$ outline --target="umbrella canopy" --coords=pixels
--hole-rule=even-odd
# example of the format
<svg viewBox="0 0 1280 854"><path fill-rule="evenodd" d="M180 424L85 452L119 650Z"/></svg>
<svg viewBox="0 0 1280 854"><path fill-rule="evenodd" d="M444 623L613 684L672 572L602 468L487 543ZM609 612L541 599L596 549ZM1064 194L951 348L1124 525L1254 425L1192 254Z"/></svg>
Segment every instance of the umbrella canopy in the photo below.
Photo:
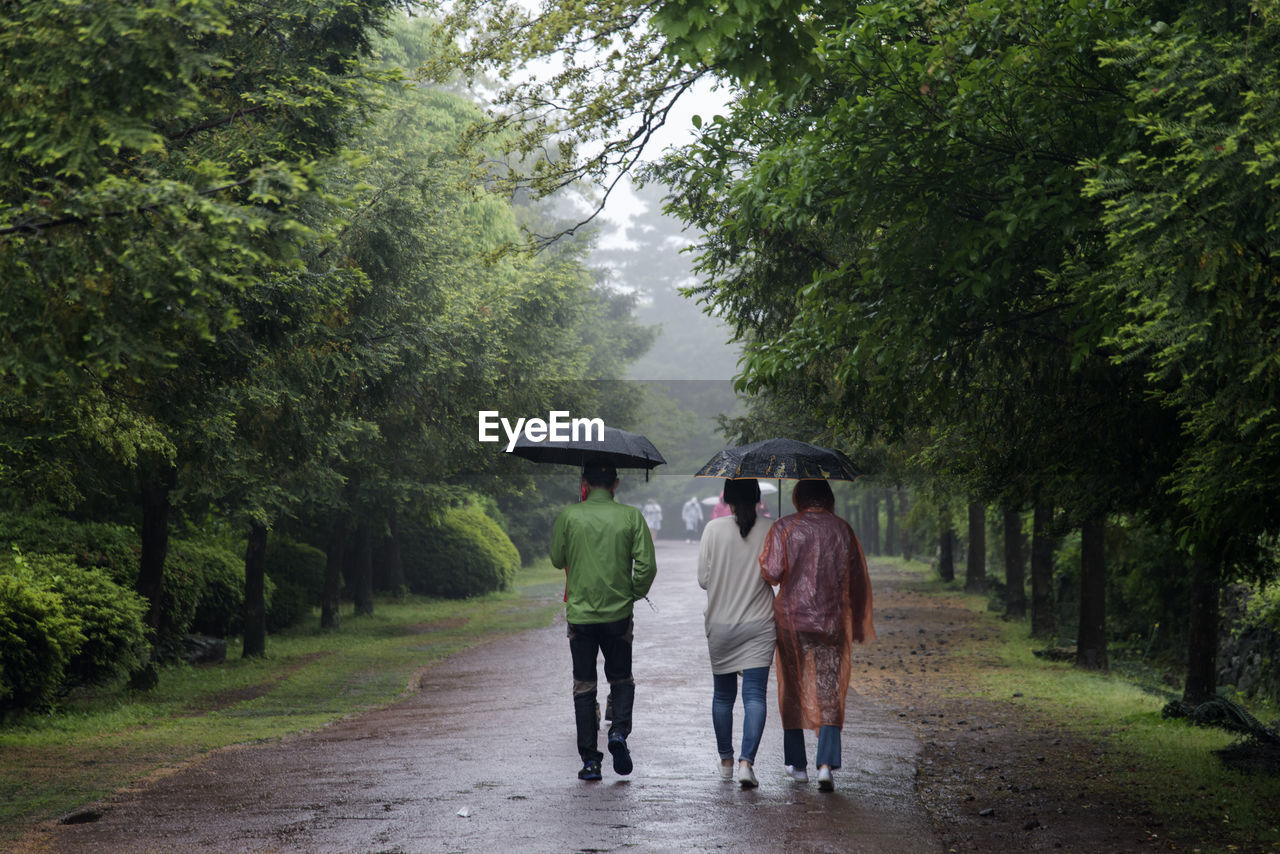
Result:
<svg viewBox="0 0 1280 854"><path fill-rule="evenodd" d="M651 469L666 462L652 443L643 436L613 427L605 426L602 441L583 439L568 441L531 441L522 433L510 452L538 463L556 463L581 467L588 459L601 458L619 468L638 468Z"/></svg>
<svg viewBox="0 0 1280 854"><path fill-rule="evenodd" d="M855 480L862 474L843 452L792 439L774 438L719 451L693 476L698 477L741 478Z"/></svg>

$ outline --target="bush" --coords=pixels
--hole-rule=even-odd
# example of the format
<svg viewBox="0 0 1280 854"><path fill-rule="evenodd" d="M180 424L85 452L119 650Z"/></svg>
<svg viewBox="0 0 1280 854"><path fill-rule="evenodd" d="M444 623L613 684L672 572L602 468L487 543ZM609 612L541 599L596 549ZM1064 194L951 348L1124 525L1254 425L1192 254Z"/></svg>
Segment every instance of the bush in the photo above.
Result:
<svg viewBox="0 0 1280 854"><path fill-rule="evenodd" d="M228 547L215 543L186 540L172 542L166 564L166 577L172 568L180 568L190 576L193 585L194 601L188 631L223 638L243 632L244 598L244 558Z"/></svg>
<svg viewBox="0 0 1280 854"><path fill-rule="evenodd" d="M26 561L37 583L60 596L65 613L77 622L84 639L67 663L65 672L69 681L86 684L101 683L132 672L144 662L147 650L145 621L148 605L142 596L116 583L101 569L79 567L69 556L31 556Z"/></svg>
<svg viewBox="0 0 1280 854"><path fill-rule="evenodd" d="M47 511L32 511L24 513L0 513L0 550L15 544L29 559L39 555L66 555L73 558L78 567L101 569L115 583L128 590L136 590L141 549L140 536L133 528L121 525L75 521ZM152 639L158 659L174 659L182 650L181 638L190 628L198 600L200 588L190 566L175 554L175 541L171 539L159 609L160 635Z"/></svg>
<svg viewBox="0 0 1280 854"><path fill-rule="evenodd" d="M282 630L309 616L313 607L318 606L322 597L326 555L320 549L274 534L268 541L266 561L268 575L275 587L267 612L267 630L273 632Z"/></svg>
<svg viewBox="0 0 1280 854"><path fill-rule="evenodd" d="M402 531L402 554L407 582L412 592L448 598L465 598L506 588L519 570L521 557L512 542L495 522L473 505L449 509L438 526L405 521Z"/></svg>
<svg viewBox="0 0 1280 854"><path fill-rule="evenodd" d="M18 567L16 571L8 568L0 575L0 710L41 708L51 704L62 685L67 664L85 639L75 619L68 615L58 594L42 587L31 574Z"/></svg>
<svg viewBox="0 0 1280 854"><path fill-rule="evenodd" d="M78 566L103 568L114 582L129 589L136 587L140 556L140 535L130 527L103 523L80 522L48 512L35 511L24 513L0 512L0 548L7 552L10 545L16 545L25 555L44 554L71 555Z"/></svg>
<svg viewBox="0 0 1280 854"><path fill-rule="evenodd" d="M498 501L506 523L504 529L519 552L523 565L530 565L548 555L555 521L564 506L570 503L567 499L563 501L554 500L536 491L532 490L524 495L504 497Z"/></svg>

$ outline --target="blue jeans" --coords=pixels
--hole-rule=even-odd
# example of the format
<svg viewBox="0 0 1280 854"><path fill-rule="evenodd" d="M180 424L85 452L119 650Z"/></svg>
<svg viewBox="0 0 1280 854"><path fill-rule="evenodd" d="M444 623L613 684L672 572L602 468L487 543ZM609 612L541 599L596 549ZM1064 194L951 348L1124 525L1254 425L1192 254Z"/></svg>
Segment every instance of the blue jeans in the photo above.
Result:
<svg viewBox="0 0 1280 854"><path fill-rule="evenodd" d="M754 763L766 719L766 695L769 672L768 665L742 670L742 693L744 716L740 759ZM738 689L738 673L713 674L712 718L720 759L733 759L732 733L733 729L733 711Z"/></svg>
<svg viewBox="0 0 1280 854"><path fill-rule="evenodd" d="M841 767L841 729L835 726L825 725L819 728L816 761L816 766L829 765L833 770ZM784 764L792 766L797 769L807 769L807 761L803 729L789 729L784 731Z"/></svg>

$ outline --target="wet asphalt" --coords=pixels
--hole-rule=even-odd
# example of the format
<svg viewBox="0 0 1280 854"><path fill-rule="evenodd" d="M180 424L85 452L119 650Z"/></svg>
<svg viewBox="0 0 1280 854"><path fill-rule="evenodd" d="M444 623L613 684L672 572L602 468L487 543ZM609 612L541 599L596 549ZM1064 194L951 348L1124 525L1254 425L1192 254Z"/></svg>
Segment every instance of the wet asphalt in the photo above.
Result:
<svg viewBox="0 0 1280 854"><path fill-rule="evenodd" d="M389 707L281 742L219 751L186 769L109 800L99 821L50 829L38 848L60 852L479 852L486 854L536 854L543 852L852 852L918 854L943 850L913 789L920 744L889 709L851 689L835 792L819 793L814 773L805 785L784 775L775 681L771 678L767 724L755 767L761 786L751 791L719 778L710 713L712 681L701 616L705 596L696 583L697 544L658 541L658 575L649 599L636 607L634 671L637 686L631 749L636 769L626 778L613 773L607 753L602 782L578 781L568 645L562 618L552 627L496 640L443 661L424 672L421 691ZM736 749L742 720L740 705L735 713ZM807 735L811 763L816 739ZM608 688L601 675L601 704Z"/></svg>

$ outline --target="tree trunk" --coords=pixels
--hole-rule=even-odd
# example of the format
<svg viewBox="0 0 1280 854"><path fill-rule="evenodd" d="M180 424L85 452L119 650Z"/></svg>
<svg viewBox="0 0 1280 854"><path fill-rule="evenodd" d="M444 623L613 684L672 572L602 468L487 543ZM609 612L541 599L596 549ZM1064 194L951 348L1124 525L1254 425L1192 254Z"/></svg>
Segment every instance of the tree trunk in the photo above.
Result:
<svg viewBox="0 0 1280 854"><path fill-rule="evenodd" d="M1207 557L1197 555L1192 561L1188 642L1188 667L1183 698L1187 704L1198 705L1216 696L1220 582L1216 567Z"/></svg>
<svg viewBox="0 0 1280 854"><path fill-rule="evenodd" d="M952 519L949 511L944 511L941 518L940 555L938 569L939 577L945 582L953 581L955 577L954 549L955 539Z"/></svg>
<svg viewBox="0 0 1280 854"><path fill-rule="evenodd" d="M1038 501L1033 508L1033 527L1031 555L1031 636L1037 638L1051 638L1056 632L1056 615L1053 598L1053 556L1055 544L1050 532L1053 511L1051 506Z"/></svg>
<svg viewBox="0 0 1280 854"><path fill-rule="evenodd" d="M388 583L391 590L398 596L402 595L407 589L400 543L398 537L398 520L396 512L392 510L388 517L389 538L387 552L387 567Z"/></svg>
<svg viewBox="0 0 1280 854"><path fill-rule="evenodd" d="M1020 619L1026 617L1026 602L1022 515L1019 509L1006 507L1003 512L1004 533L1005 593L1006 615L1011 618Z"/></svg>
<svg viewBox="0 0 1280 854"><path fill-rule="evenodd" d="M899 507L898 515L902 555L904 559L909 560L913 558L914 544L906 522L909 510L907 490L899 485L897 492L897 499Z"/></svg>
<svg viewBox="0 0 1280 854"><path fill-rule="evenodd" d="M361 614L372 615L374 610L373 601L373 571L371 527L367 518L361 518L357 524L356 541L356 581L354 595L355 612Z"/></svg>
<svg viewBox="0 0 1280 854"><path fill-rule="evenodd" d="M981 502L971 501L968 508L968 539L969 543L966 564L965 592L980 593L986 590L986 508Z"/></svg>
<svg viewBox="0 0 1280 854"><path fill-rule="evenodd" d="M244 636L242 658L265 656L266 634L265 574L268 531L265 525L255 521L250 526L245 558L244 617Z"/></svg>
<svg viewBox="0 0 1280 854"><path fill-rule="evenodd" d="M899 539L897 513L897 506L894 500L894 493L887 489L884 496L885 500L886 514L885 555L895 555L899 553Z"/></svg>
<svg viewBox="0 0 1280 854"><path fill-rule="evenodd" d="M1083 668L1095 670L1108 670L1106 625L1105 584L1106 580L1104 543L1105 535L1105 522L1100 516L1086 521L1082 527L1080 582L1080 614L1077 642L1077 665Z"/></svg>
<svg viewBox="0 0 1280 854"><path fill-rule="evenodd" d="M879 498L875 489L868 489L864 497L863 507L865 536L863 543L868 554L881 554L880 543L879 518Z"/></svg>
<svg viewBox="0 0 1280 854"><path fill-rule="evenodd" d="M152 650L146 662L130 676L130 687L136 690L149 690L158 684L157 658L168 658L177 651L165 648L174 640L170 637L172 630L163 603L164 575L169 529L170 495L176 483L176 468L168 466L156 476L141 483L140 495L142 512L141 529L141 550L136 590L148 603L146 622L151 634Z"/></svg>
<svg viewBox="0 0 1280 854"><path fill-rule="evenodd" d="M340 598L342 570L348 533L348 511L342 510L334 514L326 549L326 562L321 607L321 629L340 629Z"/></svg>

